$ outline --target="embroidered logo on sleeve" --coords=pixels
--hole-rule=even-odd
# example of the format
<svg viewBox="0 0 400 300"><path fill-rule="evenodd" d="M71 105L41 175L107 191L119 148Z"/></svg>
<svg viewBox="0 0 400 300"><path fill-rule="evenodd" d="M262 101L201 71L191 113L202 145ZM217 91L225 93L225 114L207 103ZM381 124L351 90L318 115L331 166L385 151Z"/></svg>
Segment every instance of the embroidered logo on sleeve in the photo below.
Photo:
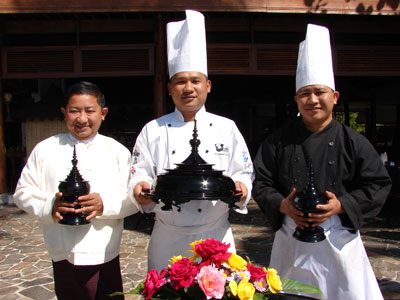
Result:
<svg viewBox="0 0 400 300"><path fill-rule="evenodd" d="M132 154L133 160L132 159L131 171L131 175L134 175L136 172L136 170L135 165L138 163L138 159L140 155L140 151L139 153L135 148Z"/></svg>
<svg viewBox="0 0 400 300"><path fill-rule="evenodd" d="M244 164L244 170L248 170L252 168L252 163L249 157L249 153L247 151L243 150L242 152L242 156Z"/></svg>
<svg viewBox="0 0 400 300"><path fill-rule="evenodd" d="M133 164L131 167L130 173L131 171L131 175L134 175L136 172L136 170Z"/></svg>
<svg viewBox="0 0 400 300"><path fill-rule="evenodd" d="M135 148L134 151L132 155L133 155L133 164L137 164L139 156L140 156L140 152L138 152Z"/></svg>
<svg viewBox="0 0 400 300"><path fill-rule="evenodd" d="M247 151L243 151L242 154L243 161L246 163L249 161L249 157Z"/></svg>

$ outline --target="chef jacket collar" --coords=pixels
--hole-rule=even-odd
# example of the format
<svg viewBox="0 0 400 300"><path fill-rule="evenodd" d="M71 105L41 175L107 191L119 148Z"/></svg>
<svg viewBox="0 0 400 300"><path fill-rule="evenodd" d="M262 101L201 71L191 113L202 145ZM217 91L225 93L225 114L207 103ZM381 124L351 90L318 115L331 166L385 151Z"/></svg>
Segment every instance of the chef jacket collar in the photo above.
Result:
<svg viewBox="0 0 400 300"><path fill-rule="evenodd" d="M178 121L183 122L184 122L184 118L182 114L179 110L179 109L175 107L175 111L174 112L176 117ZM204 114L205 116L206 110L204 105L203 105L200 110L196 113L196 120L200 119Z"/></svg>
<svg viewBox="0 0 400 300"><path fill-rule="evenodd" d="M311 131L306 127L306 125L301 117L301 122L302 126L299 128L301 132L300 136L301 135L305 135L304 134L308 136L309 135L315 133ZM332 119L330 123L324 128L320 131L318 131L318 134L322 133L326 131L327 131L334 126L334 119Z"/></svg>
<svg viewBox="0 0 400 300"><path fill-rule="evenodd" d="M70 139L74 144L81 143L88 144L94 141L96 138L98 134L97 132L96 135L90 139L86 140L81 140L75 138L75 136L74 138L70 132L68 135Z"/></svg>

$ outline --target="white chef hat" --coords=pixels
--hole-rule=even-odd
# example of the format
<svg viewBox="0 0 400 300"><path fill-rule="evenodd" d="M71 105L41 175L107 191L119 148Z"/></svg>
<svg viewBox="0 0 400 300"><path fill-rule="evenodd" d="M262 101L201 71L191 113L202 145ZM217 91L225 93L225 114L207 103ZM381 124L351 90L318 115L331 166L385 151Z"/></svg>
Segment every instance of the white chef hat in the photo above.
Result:
<svg viewBox="0 0 400 300"><path fill-rule="evenodd" d="M167 50L168 56L169 78L179 72L188 71L194 71L204 73L207 77L207 61L206 40L204 16L199 12L191 10L186 10L186 20L175 22L171 22L167 24Z"/></svg>
<svg viewBox="0 0 400 300"><path fill-rule="evenodd" d="M300 43L298 56L296 76L296 92L304 86L317 84L326 85L335 91L334 75L333 71L331 47L330 42L329 30L325 27L312 24L308 24L307 28L306 39Z"/></svg>

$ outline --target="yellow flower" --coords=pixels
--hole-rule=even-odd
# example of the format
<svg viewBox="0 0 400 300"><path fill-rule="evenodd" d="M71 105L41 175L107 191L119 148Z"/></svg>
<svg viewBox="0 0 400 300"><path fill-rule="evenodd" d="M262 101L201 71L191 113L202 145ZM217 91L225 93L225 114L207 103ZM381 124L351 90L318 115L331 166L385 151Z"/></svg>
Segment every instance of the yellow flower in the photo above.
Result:
<svg viewBox="0 0 400 300"><path fill-rule="evenodd" d="M173 264L182 259L184 258L180 255L178 256L173 256L170 260L171 264ZM168 265L169 269L171 266L172 265Z"/></svg>
<svg viewBox="0 0 400 300"><path fill-rule="evenodd" d="M233 280L229 282L229 286L232 294L233 296L237 296L238 288L238 287L237 283Z"/></svg>
<svg viewBox="0 0 400 300"><path fill-rule="evenodd" d="M239 272L239 276L244 279L248 280L247 275L245 272Z"/></svg>
<svg viewBox="0 0 400 300"><path fill-rule="evenodd" d="M240 256L234 253L233 252L227 262L229 265L231 267L237 270L247 270L246 265L247 267L247 262Z"/></svg>
<svg viewBox="0 0 400 300"><path fill-rule="evenodd" d="M188 250L188 252L191 252L195 254L190 258L188 259L192 262L194 261L199 257L201 257L196 253L195 248L196 245L201 243L205 241L203 240L197 240L199 241L195 241L190 244L190 245L192 248L192 250Z"/></svg>
<svg viewBox="0 0 400 300"><path fill-rule="evenodd" d="M246 278L242 279L238 286L238 296L240 300L252 300L255 293L255 288L252 283L248 282L248 280L249 279Z"/></svg>
<svg viewBox="0 0 400 300"><path fill-rule="evenodd" d="M272 268L268 268L267 271L268 273L266 277L269 286L269 290L273 293L277 293L277 291L281 291L282 289L282 284L279 276L277 270L276 270Z"/></svg>

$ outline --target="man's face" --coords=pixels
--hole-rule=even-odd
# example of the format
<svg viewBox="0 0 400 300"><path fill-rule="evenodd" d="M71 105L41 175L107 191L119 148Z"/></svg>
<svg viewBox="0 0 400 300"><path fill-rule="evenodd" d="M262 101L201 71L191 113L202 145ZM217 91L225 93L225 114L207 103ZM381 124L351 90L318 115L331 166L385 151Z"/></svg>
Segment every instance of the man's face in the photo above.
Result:
<svg viewBox="0 0 400 300"><path fill-rule="evenodd" d="M95 136L99 129L108 111L108 108L101 108L97 101L95 96L82 94L77 94L79 95L74 95L70 98L66 107L62 107L61 110L63 114L65 119L66 125L72 136L79 140L86 140L91 138Z"/></svg>
<svg viewBox="0 0 400 300"><path fill-rule="evenodd" d="M207 79L203 73L199 72L179 72L173 76L168 84L168 91L172 98L175 105L185 117L185 113L189 113L196 112L205 104L208 94L211 90L211 81Z"/></svg>
<svg viewBox="0 0 400 300"><path fill-rule="evenodd" d="M294 97L304 121L307 126L316 127L321 127L322 128L329 124L332 119L332 112L334 107L337 103L339 96L339 92L335 91L328 87L324 85L311 85L300 88Z"/></svg>

